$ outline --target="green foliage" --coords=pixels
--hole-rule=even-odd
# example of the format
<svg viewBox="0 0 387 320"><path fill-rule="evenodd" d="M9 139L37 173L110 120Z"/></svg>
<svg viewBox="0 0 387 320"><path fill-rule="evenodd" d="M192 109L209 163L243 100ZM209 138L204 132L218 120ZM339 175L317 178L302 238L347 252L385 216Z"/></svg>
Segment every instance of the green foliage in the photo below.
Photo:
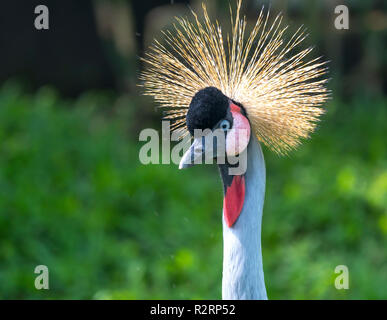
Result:
<svg viewBox="0 0 387 320"><path fill-rule="evenodd" d="M35 299L180 299L184 298L217 299L221 297L222 247L221 215L222 189L216 168L202 166L179 172L175 165L143 165L139 164L137 135L127 134L137 125L133 113L124 111L135 109L136 105L128 100L122 108L113 99L100 94L87 94L74 101L63 101L52 90L45 88L33 95L27 95L14 86L6 85L0 92L0 299L22 298ZM267 190L263 224L263 259L269 297L277 299L322 298L387 298L387 251L387 188L386 101L363 101L359 99L350 105L335 102L330 105L319 130L296 152L285 158L280 158L265 150L267 166ZM50 289L38 291L34 287L34 267L40 264L47 265L50 271ZM350 290L339 291L334 288L335 267L341 264L347 265L350 273Z"/></svg>

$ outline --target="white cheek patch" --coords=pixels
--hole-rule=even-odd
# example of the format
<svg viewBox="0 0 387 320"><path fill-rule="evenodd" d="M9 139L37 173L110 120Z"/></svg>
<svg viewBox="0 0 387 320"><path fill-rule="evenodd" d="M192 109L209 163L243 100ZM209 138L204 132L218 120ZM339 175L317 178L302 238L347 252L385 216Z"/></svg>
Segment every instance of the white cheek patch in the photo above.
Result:
<svg viewBox="0 0 387 320"><path fill-rule="evenodd" d="M240 112L231 111L233 118L233 125L232 129L228 133L226 139L226 152L227 156L235 156L241 153L245 150L248 145L250 138L251 131L249 122L246 117L244 117Z"/></svg>

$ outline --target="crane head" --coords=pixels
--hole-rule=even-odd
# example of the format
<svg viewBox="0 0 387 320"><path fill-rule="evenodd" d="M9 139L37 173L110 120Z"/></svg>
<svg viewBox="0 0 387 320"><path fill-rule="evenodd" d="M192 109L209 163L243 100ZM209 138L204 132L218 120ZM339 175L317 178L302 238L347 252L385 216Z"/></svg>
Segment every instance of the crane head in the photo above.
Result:
<svg viewBox="0 0 387 320"><path fill-rule="evenodd" d="M224 95L220 90L214 87L206 87L195 94L190 104L186 117L186 124L189 132L194 138L193 142L191 146L184 155L179 166L180 169L187 168L208 159L213 159L225 161L228 157L237 156L245 150L250 140L251 127L244 108Z"/></svg>

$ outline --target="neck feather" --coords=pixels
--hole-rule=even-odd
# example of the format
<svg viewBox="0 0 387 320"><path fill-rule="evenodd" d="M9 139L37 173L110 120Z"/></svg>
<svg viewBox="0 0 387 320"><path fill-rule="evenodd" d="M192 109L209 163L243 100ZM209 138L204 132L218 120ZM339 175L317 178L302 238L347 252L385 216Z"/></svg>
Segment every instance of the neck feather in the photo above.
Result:
<svg viewBox="0 0 387 320"><path fill-rule="evenodd" d="M253 299L267 299L262 262L261 239L261 232L262 214L265 190L265 181L266 177L264 160L261 148L256 138L253 135L247 150L247 170L245 174L246 186L244 205L240 215L234 225L230 228L225 221L223 215L223 269L222 292L222 298L227 300L240 299L244 300ZM227 179L225 175L225 168L221 166L220 170L224 185Z"/></svg>

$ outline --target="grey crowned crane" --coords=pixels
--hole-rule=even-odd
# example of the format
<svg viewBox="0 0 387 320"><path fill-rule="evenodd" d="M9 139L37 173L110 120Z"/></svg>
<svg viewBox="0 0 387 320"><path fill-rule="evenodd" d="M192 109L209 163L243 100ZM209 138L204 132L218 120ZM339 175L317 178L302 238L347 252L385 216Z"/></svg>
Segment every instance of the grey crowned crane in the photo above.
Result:
<svg viewBox="0 0 387 320"><path fill-rule="evenodd" d="M308 138L324 111L321 107L329 96L324 77L326 73L325 62L320 58L308 59L311 47L294 52L307 35L299 28L286 42L283 37L287 28L282 26L282 16L278 15L270 25L269 14L262 9L248 37L246 33L247 21L240 16L241 0L237 0L235 18L231 8L231 32L224 37L220 25L211 21L204 4L202 21L193 11L193 23L186 18L175 18L174 32L164 31L164 43L154 42L144 59L148 66L141 76L146 95L153 96L160 106L167 109L165 119L174 120L172 128L193 135L196 129L223 130L225 138L222 146L216 145L226 152L226 161L220 163L214 152L214 147L208 147L201 138L196 138L181 160L180 169L192 166L192 160L207 154L210 148L218 165L224 188L223 215L223 266L222 299L267 299L262 261L261 242L261 227L266 181L265 165L261 143L282 156L297 147L303 138ZM247 154L247 170L239 174L230 174L232 165L227 158L243 153Z"/></svg>

